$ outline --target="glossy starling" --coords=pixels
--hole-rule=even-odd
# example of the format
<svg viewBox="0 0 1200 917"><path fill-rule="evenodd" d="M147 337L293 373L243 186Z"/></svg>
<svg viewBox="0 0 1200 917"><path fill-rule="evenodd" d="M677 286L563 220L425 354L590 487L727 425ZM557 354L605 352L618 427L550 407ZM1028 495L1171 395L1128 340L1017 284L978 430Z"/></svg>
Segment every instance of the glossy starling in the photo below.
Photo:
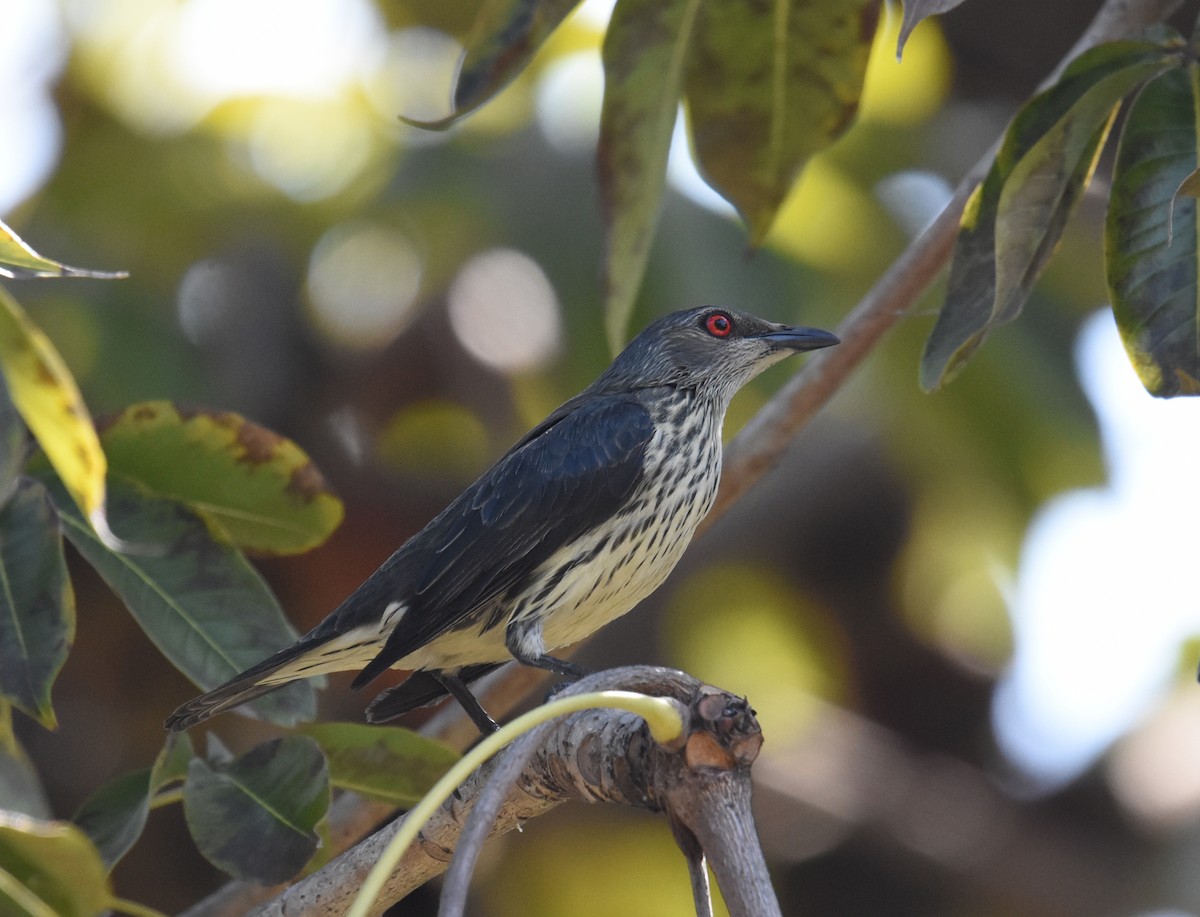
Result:
<svg viewBox="0 0 1200 917"><path fill-rule="evenodd" d="M167 729L182 730L294 680L335 671L361 669L352 686L360 688L389 667L414 671L407 681L381 694L367 709L368 720L378 722L451 694L483 732L496 726L465 685L511 658L575 679L582 670L548 652L575 643L631 609L666 579L714 501L722 463L721 426L734 392L760 372L790 354L831 346L839 340L827 331L783 326L723 308L706 307L677 312L656 320L637 336L592 385L550 414L424 528L405 543L325 620L289 647L181 707L166 720Z"/></svg>

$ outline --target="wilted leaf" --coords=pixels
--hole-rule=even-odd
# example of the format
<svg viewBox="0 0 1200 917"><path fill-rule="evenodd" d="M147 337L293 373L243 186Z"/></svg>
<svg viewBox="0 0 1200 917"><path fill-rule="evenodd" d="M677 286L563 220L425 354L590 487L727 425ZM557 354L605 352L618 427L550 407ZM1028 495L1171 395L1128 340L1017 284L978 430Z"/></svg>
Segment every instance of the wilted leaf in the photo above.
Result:
<svg viewBox="0 0 1200 917"><path fill-rule="evenodd" d="M51 685L66 659L74 635L75 621L74 599L66 567L58 518L43 486L29 478L21 478L10 501L0 511L0 694L48 728L55 728L56 722L50 699Z"/></svg>
<svg viewBox="0 0 1200 917"><path fill-rule="evenodd" d="M353 723L321 723L302 726L299 731L317 741L328 759L330 781L335 786L353 791L362 796L401 807L410 807L422 798L434 784L459 758L458 753L446 746L406 729Z"/></svg>
<svg viewBox="0 0 1200 917"><path fill-rule="evenodd" d="M905 44L915 27L926 18L933 15L938 15L949 11L961 4L965 0L903 0L903 15L897 43L897 59L901 58Z"/></svg>
<svg viewBox="0 0 1200 917"><path fill-rule="evenodd" d="M201 688L208 690L292 642L296 635L264 581L239 552L212 539L203 522L184 505L143 493L134 486L114 478L110 491L111 516L138 541L163 547L158 553L124 554L108 550L85 525L55 483L50 487L69 539L124 602L147 635L171 662ZM294 683L266 695L244 707L273 722L288 725L314 716L315 700L311 681Z"/></svg>
<svg viewBox="0 0 1200 917"><path fill-rule="evenodd" d="M1174 207L1174 228L1171 232L1172 206L1176 193L1196 169L1200 153L1197 146L1194 83L1199 71L1194 63L1187 68L1169 71L1147 85L1132 104L1118 146L1106 230L1106 268L1115 316L1127 351L1145 388L1160 397L1200 393L1200 319L1197 314L1198 286L1197 202L1190 196L1179 198Z"/></svg>
<svg viewBox="0 0 1200 917"><path fill-rule="evenodd" d="M985 180L966 205L951 265L946 301L926 345L921 367L921 384L928 392L947 382L965 363L994 327L1016 319L1059 239L1073 209L1087 185L1117 107L1124 96L1149 77L1175 64L1177 57L1168 48L1148 42L1122 42L1099 46L1081 56L1066 70L1058 83L1023 106L1007 131L1003 145Z"/></svg>
<svg viewBox="0 0 1200 917"><path fill-rule="evenodd" d="M0 811L0 913L14 917L93 917L106 908L111 898L107 875L98 853L86 836L70 823L35 819L15 813Z"/></svg>
<svg viewBox="0 0 1200 917"><path fill-rule="evenodd" d="M752 244L760 244L770 228L778 210L807 159L837 138L850 125L859 101L879 5L872 0L777 0L768 6L743 3L710 3L703 5L688 66L686 94L691 133L700 171L708 182L736 207L749 229Z"/></svg>
<svg viewBox="0 0 1200 917"><path fill-rule="evenodd" d="M0 276L17 279L57 277L78 277L98 279L119 279L127 276L126 272L108 272L70 267L41 256L11 230L7 225L0 221Z"/></svg>
<svg viewBox="0 0 1200 917"><path fill-rule="evenodd" d="M90 417L74 379L50 341L30 320L13 298L0 287L0 366L11 400L77 504L105 543L115 546L121 544L110 532L105 513L105 483L106 461Z"/></svg>
<svg viewBox="0 0 1200 917"><path fill-rule="evenodd" d="M597 164L606 234L605 299L606 324L610 345L615 352L622 346L655 231L665 179L669 149L682 94L685 68L701 0L624 0L614 9L603 47L605 86Z"/></svg>
<svg viewBox="0 0 1200 917"><path fill-rule="evenodd" d="M130 849L144 830L153 797L167 784L181 780L186 776L192 753L191 743L186 734L171 733L152 768L139 770L119 777L106 784L90 796L75 814L73 820L95 844L107 869L111 869Z"/></svg>
<svg viewBox="0 0 1200 917"><path fill-rule="evenodd" d="M430 129L447 128L489 100L518 76L545 41L578 4L581 0L484 0L467 40L457 78L451 115L436 121L423 121L405 118L406 123Z"/></svg>
<svg viewBox="0 0 1200 917"><path fill-rule="evenodd" d="M272 884L282 883L298 873L316 852L318 841L316 828L329 806L329 781L325 758L316 742L304 736L289 736L261 744L229 765L215 768L198 758L192 759L184 792L184 808L189 830L205 858L232 876Z"/></svg>
<svg viewBox="0 0 1200 917"><path fill-rule="evenodd" d="M306 551L323 542L342 520L343 508L307 455L294 443L231 412L183 410L163 400L132 405L103 427L102 440L111 473L132 479L152 493L186 503L204 519L219 537L246 550L274 554L291 554Z"/></svg>

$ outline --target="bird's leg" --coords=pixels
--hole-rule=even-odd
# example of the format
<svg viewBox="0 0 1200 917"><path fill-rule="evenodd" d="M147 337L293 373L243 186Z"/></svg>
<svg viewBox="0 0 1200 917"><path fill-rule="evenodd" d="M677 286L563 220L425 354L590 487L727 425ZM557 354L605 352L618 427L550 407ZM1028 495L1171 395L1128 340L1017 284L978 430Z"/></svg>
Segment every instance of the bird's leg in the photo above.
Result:
<svg viewBox="0 0 1200 917"><path fill-rule="evenodd" d="M544 669L562 676L572 682L577 680L588 674L584 668L562 659L552 656L545 652L540 621L526 619L512 621L506 628L506 647L515 659L523 665Z"/></svg>
<svg viewBox="0 0 1200 917"><path fill-rule="evenodd" d="M496 732L500 727L484 709L463 681L456 675L444 672L434 672L429 672L462 707L473 722L484 736Z"/></svg>

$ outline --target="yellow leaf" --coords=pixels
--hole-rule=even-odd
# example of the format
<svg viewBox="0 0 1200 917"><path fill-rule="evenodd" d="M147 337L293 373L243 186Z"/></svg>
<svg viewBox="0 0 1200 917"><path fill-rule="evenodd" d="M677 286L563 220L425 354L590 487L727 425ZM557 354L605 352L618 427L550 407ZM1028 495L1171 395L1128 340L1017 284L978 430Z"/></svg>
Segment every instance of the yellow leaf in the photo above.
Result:
<svg viewBox="0 0 1200 917"><path fill-rule="evenodd" d="M73 378L62 359L49 340L31 321L15 300L0 288L0 371L8 388L10 398L74 500L91 522L98 535L110 545L117 542L108 529L104 513L106 461L88 411Z"/></svg>

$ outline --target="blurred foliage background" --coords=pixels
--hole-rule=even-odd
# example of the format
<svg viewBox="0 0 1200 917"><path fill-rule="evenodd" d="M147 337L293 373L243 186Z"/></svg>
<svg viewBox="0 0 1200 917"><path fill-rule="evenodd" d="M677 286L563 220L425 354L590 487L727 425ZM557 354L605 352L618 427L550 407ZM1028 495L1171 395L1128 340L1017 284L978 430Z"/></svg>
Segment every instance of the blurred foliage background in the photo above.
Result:
<svg viewBox="0 0 1200 917"><path fill-rule="evenodd" d="M918 392L917 361L937 300L910 314L766 481L695 545L664 589L578 654L584 665L664 662L751 698L768 741L756 769L760 827L786 914L1124 915L1200 913L1200 707L1187 642L1200 618L1187 571L1189 532L1175 524L1200 506L1180 459L1195 428L1192 405L1152 405L1119 355L1094 370L1135 419L1169 407L1163 451L1135 468L1161 490L1116 487L1122 445L1154 439L1142 428L1112 425L1075 368L1075 335L1106 297L1100 259L1101 207L1085 202L1020 322L996 334L962 377L933 397ZM9 0L0 56L6 148L0 152L0 215L36 248L66 262L131 272L119 284L69 280L8 286L64 354L97 417L155 397L239 412L303 445L347 504L346 521L330 542L305 557L260 564L298 629L310 628L533 422L589 382L608 361L597 284L601 241L593 168L605 3L586 3L508 91L448 134L422 132L397 120L445 115L458 47L475 5L434 0ZM744 231L701 185L677 143L669 194L633 325L681 306L723 302L777 320L833 327L936 209L1088 22L1095 0L969 4L917 30L898 65L890 25L881 32L857 126L808 168L763 249L748 255ZM150 763L163 742L162 717L193 693L85 564L73 565L79 608L76 646L54 690L59 732L17 724L61 817L112 776ZM478 914L689 914L686 873L661 820L573 807L495 845L476 884ZM177 806L153 815L146 836L114 874L121 895L172 911L195 901L222 881L191 849ZM1085 521L1087 551L1055 554L1045 522L1077 490L1112 511ZM344 676L322 694L322 718L360 719L363 703ZM731 435L786 376L776 368L735 402L726 433ZM212 726L234 748L251 745L261 727L232 715ZM1074 612L1051 637L1028 627L1025 610L1049 606ZM1060 574L1056 592L1035 591L1047 557ZM432 913L432 891L398 909ZM1121 493L1137 495L1137 512L1119 512Z"/></svg>

